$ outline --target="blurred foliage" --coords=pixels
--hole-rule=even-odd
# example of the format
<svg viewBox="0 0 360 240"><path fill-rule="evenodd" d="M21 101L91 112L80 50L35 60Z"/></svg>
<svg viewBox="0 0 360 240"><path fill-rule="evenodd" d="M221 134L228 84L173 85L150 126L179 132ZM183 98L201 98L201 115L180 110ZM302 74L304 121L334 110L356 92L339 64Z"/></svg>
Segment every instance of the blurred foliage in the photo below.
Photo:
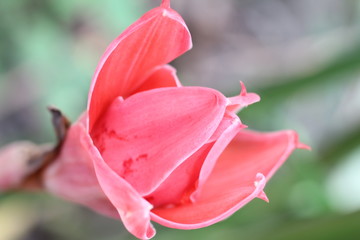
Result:
<svg viewBox="0 0 360 240"><path fill-rule="evenodd" d="M265 131L287 128L296 129L304 142L312 146L312 152L297 150L265 188L271 203L255 200L225 221L203 229L187 231L166 228L156 225L158 232L156 239L350 239L360 239L360 191L348 191L339 203L332 198L344 188L359 189L360 178L339 185L333 175L353 158L360 162L360 2L356 0L345 1L341 0L302 1L292 0L233 0L223 1L209 0L185 1L173 0L172 5L185 19L193 36L194 49L174 62L181 80L188 85L203 85L218 88L228 94L237 94L234 90L240 79L248 86L248 91L259 93L263 101L241 111L240 116L242 121L254 129ZM122 1L114 0L92 1L19 0L0 2L0 145L19 139L29 139L36 142L48 142L54 139L46 106L51 105L58 107L74 121L85 108L88 88L98 60L109 42L148 9L159 4L159 1ZM0 240L59 239L135 239L123 229L122 223L98 215L86 209L44 194L14 193L0 194ZM358 203L358 208L344 211L342 206L349 204L346 198ZM344 171L342 179L352 173Z"/></svg>

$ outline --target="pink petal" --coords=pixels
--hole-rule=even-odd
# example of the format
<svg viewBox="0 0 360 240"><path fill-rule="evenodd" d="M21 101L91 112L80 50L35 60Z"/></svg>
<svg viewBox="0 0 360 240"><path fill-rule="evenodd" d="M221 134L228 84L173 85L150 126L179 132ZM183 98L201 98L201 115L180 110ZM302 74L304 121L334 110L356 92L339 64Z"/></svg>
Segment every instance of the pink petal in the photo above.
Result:
<svg viewBox="0 0 360 240"><path fill-rule="evenodd" d="M236 137L223 154L222 157L225 159L234 158L234 156L241 156L242 159L250 159L241 161L242 167L246 168L248 173L252 169L252 173L259 172L263 173L268 181L275 172L287 159L296 148L305 148L302 146L307 146L298 141L298 136L296 132L291 130L287 130L265 133L246 130L242 130ZM255 152L258 154L253 154Z"/></svg>
<svg viewBox="0 0 360 240"><path fill-rule="evenodd" d="M239 132L241 128L245 128L245 125L241 124L240 120L234 113L228 112L225 116L223 120L223 125L228 126L221 134L217 139L214 145L208 154L201 169L198 180L198 185L197 183L196 190L191 194L190 198L194 203L202 190L203 186L207 181L216 164L218 159L228 145Z"/></svg>
<svg viewBox="0 0 360 240"><path fill-rule="evenodd" d="M246 128L247 126L241 123L239 118L235 113L228 111L226 111L224 116L218 127L214 133L209 140L209 142L214 142L218 140L224 133L229 127L234 126L240 124L242 128ZM230 140L236 135L236 134L232 136Z"/></svg>
<svg viewBox="0 0 360 240"><path fill-rule="evenodd" d="M234 180L234 178L224 176L217 181L211 181L206 187L207 191L204 192L202 198L199 198L197 202L184 204L173 207L156 208L152 210L151 215L152 220L162 225L173 228L182 229L194 229L208 226L223 220L229 216L262 193L266 182L265 178L260 172L250 180L244 181L236 184L236 189L230 188L233 186L228 186L231 180ZM213 190L210 188L216 188Z"/></svg>
<svg viewBox="0 0 360 240"><path fill-rule="evenodd" d="M146 197L155 207L167 204L175 204L189 202L190 200L190 194L194 191L196 186L195 183L202 184L202 182L207 176L211 170L217 159L226 146L242 127L243 126L236 115L231 113L226 113L220 124L208 143L206 144L179 166L150 196ZM200 183L198 183L199 179L200 170L202 170ZM204 172L205 168L209 172Z"/></svg>
<svg viewBox="0 0 360 240"><path fill-rule="evenodd" d="M194 191L195 185L199 177L200 170L205 159L212 147L213 147L214 143L207 143L182 163L179 167L174 170L168 178L153 192L149 195L145 197L148 201L152 203L155 207L169 205L181 204L189 202L189 198L190 194Z"/></svg>
<svg viewBox="0 0 360 240"><path fill-rule="evenodd" d="M162 0L161 6L165 8L170 8L170 0Z"/></svg>
<svg viewBox="0 0 360 240"><path fill-rule="evenodd" d="M248 93L243 82L240 81L241 89L241 91L239 95L234 97L229 98L230 102L229 106L227 108L228 111L237 112L241 110L242 108L247 107L247 106L260 101L260 97L257 94L253 93Z"/></svg>
<svg viewBox="0 0 360 240"><path fill-rule="evenodd" d="M95 127L91 134L96 145L107 163L113 170L125 179L143 196L149 194L156 188L184 161L205 144L215 131L223 117L226 105L226 98L216 90L198 87L184 87L180 88L161 88L143 92L134 95L121 102L114 102L107 112Z"/></svg>
<svg viewBox="0 0 360 240"><path fill-rule="evenodd" d="M118 212L124 225L128 231L138 238L143 239L149 239L153 237L156 232L150 222L150 210L152 209L152 205L142 198L132 186L119 176L105 163L100 154L89 138L88 137L87 142L89 150L91 151L98 180L103 190L113 205L114 205Z"/></svg>
<svg viewBox="0 0 360 240"><path fill-rule="evenodd" d="M83 138L90 138L86 131L84 123L86 119L86 113L69 129L66 140L63 145L61 153L58 157L46 170L44 177L45 188L52 193L67 200L75 202L89 207L102 214L115 218L119 218L115 208L111 204L99 185L93 166L91 153L88 151L88 147L82 141Z"/></svg>
<svg viewBox="0 0 360 240"><path fill-rule="evenodd" d="M117 96L123 96L124 98L132 94L149 77L150 71L154 68L168 63L191 48L192 44L190 34L183 20L179 14L173 10L169 8L169 2L165 0L161 6L148 12L142 17L128 28L117 38L110 44L100 61L93 78L89 96L88 108L90 119L90 130L99 117Z"/></svg>
<svg viewBox="0 0 360 240"><path fill-rule="evenodd" d="M181 87L181 84L176 74L176 69L169 65L162 65L164 66L159 66L153 69L150 75L145 81L135 92L139 92L157 88L168 87Z"/></svg>
<svg viewBox="0 0 360 240"><path fill-rule="evenodd" d="M229 216L250 201L256 197L267 200L266 196L263 191L266 182L279 167L281 166L291 153L298 145L297 134L292 131L283 131L271 133L259 133L241 130L234 139L228 146L218 160L213 170L205 183L202 187L200 194L196 197L196 202L179 205L171 208L160 207L153 209L151 214L152 220L169 227L188 229L204 227L222 220Z"/></svg>

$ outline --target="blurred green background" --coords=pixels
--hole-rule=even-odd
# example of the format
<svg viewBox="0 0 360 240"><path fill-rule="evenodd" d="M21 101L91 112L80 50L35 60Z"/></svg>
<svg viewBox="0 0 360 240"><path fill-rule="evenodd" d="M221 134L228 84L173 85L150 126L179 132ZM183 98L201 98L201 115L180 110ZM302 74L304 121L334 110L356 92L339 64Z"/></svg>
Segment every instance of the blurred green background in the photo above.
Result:
<svg viewBox="0 0 360 240"><path fill-rule="evenodd" d="M241 120L252 129L269 131L287 128L297 130L303 142L313 147L312 151L297 150L269 183L265 189L270 200L269 204L257 199L252 202L224 221L203 229L187 231L166 228L155 224L158 232L155 239L340 239L360 239L360 0L202 0L190 1L172 0L172 7L183 16L193 36L194 48L172 64L176 66L181 81L186 85L209 86L220 90L229 97L239 92L239 80L243 80L249 91L259 93L262 98L261 102L251 106L240 113ZM1 0L0 5L0 146L15 140L26 139L39 143L55 141L46 106L51 105L59 107L73 122L85 108L90 81L98 60L108 44L129 25L149 9L159 4L161 0L105 0L99 1L71 0ZM0 195L0 240L97 239L136 239L125 230L120 222L105 218L86 209L41 193L12 193Z"/></svg>

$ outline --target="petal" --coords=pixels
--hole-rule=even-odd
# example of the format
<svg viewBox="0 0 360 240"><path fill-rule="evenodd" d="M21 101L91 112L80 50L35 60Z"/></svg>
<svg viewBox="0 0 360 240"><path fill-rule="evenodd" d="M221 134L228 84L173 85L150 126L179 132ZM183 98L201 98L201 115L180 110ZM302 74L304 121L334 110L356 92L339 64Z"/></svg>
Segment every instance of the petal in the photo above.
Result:
<svg viewBox="0 0 360 240"><path fill-rule="evenodd" d="M241 123L241 122L239 118L235 113L228 111L226 111L224 116L221 122L216 130L209 140L209 142L214 142L218 140L224 133L229 127L234 126L240 124L241 126L241 128L246 128L247 126ZM231 139L236 135L236 134L231 137Z"/></svg>
<svg viewBox="0 0 360 240"><path fill-rule="evenodd" d="M110 44L100 61L95 72L89 94L89 100L88 105L90 120L89 118L90 130L100 116L117 96L121 96L126 97L132 94L149 76L150 72L154 67L163 65L168 63L191 48L192 44L190 34L183 20L179 14L167 6L166 0L163 5L148 12L126 30Z"/></svg>
<svg viewBox="0 0 360 240"><path fill-rule="evenodd" d="M236 137L223 154L221 158L228 159L234 159L238 155L237 161L241 155L241 167L246 169L246 173L253 173L260 172L264 174L268 181L275 172L287 159L296 148L303 148L304 144L301 144L298 140L298 136L296 132L291 130L287 130L265 133L246 130L242 130Z"/></svg>
<svg viewBox="0 0 360 240"><path fill-rule="evenodd" d="M162 65L164 66L159 66L153 69L153 70L150 75L145 81L135 92L139 92L157 88L168 87L181 87L181 84L176 74L176 69L169 65Z"/></svg>
<svg viewBox="0 0 360 240"><path fill-rule="evenodd" d="M204 180L207 178L217 159L227 145L243 126L236 115L231 113L226 113L214 134L210 139L213 139L206 144L179 166L150 196L146 198L155 206L160 206L166 204L175 204L189 202L190 200L190 194L194 191L197 186L194 184L202 185ZM199 180L200 169L201 171L201 177Z"/></svg>
<svg viewBox="0 0 360 240"><path fill-rule="evenodd" d="M171 208L156 208L152 210L152 220L169 227L188 229L203 227L217 222L229 216L237 210L256 197L266 200L263 190L265 183L265 179L269 179L272 175L284 162L295 148L299 146L296 133L292 131L283 131L271 133L258 133L241 130L234 139L228 146L218 160L214 168L196 199L196 202L184 204Z"/></svg>
<svg viewBox="0 0 360 240"><path fill-rule="evenodd" d="M242 108L247 107L247 106L260 101L260 97L257 94L253 93L248 93L243 82L240 81L241 89L241 91L239 95L234 97L229 98L230 103L227 108L228 111L237 112L241 110Z"/></svg>
<svg viewBox="0 0 360 240"><path fill-rule="evenodd" d="M126 229L135 236L140 239L149 239L153 237L156 232L150 222L150 211L153 206L140 196L132 186L119 176L105 163L100 154L89 138L83 140L85 140L92 155L96 173L99 182L103 190L111 202L117 210Z"/></svg>
<svg viewBox="0 0 360 240"><path fill-rule="evenodd" d="M213 147L214 143L207 143L182 163L178 168L174 170L171 174L154 192L147 196L145 198L155 206L163 206L168 204L168 206L189 202L189 198L190 194L194 191L196 183L199 177L200 170L202 166L204 161L210 150Z"/></svg>
<svg viewBox="0 0 360 240"><path fill-rule="evenodd" d="M220 126L223 125L228 126L221 134L217 139L214 145L208 154L201 169L199 176L198 183L196 187L196 190L192 193L190 197L194 203L202 190L203 186L206 182L214 168L219 157L223 152L224 150L233 139L237 135L241 128L245 128L245 125L241 124L240 120L234 113L228 112L225 116Z"/></svg>
<svg viewBox="0 0 360 240"><path fill-rule="evenodd" d="M266 181L262 173L258 173L250 180L242 180L241 182L237 182L236 189L231 188L234 184L231 186L226 185L232 182L230 180L237 180L230 176L225 175L227 174L222 174L222 179L218 179L217 181L212 181L206 185L206 190L198 200L196 203L189 203L180 205L173 207L156 208L152 210L151 215L152 220L162 225L173 228L182 229L193 229L205 227L213 224L225 219L252 200L263 193Z"/></svg>
<svg viewBox="0 0 360 240"><path fill-rule="evenodd" d="M47 190L57 196L89 207L102 214L116 218L120 218L116 211L116 210L103 192L99 184L93 167L92 158L87 146L82 142L81 138L90 138L86 131L84 123L86 119L86 114L84 114L76 123L72 125L68 132L60 154L56 159L46 170L44 174L44 183Z"/></svg>
<svg viewBox="0 0 360 240"><path fill-rule="evenodd" d="M130 183L143 196L153 192L171 173L175 169L184 161L207 142L218 126L223 117L226 106L226 98L219 92L213 89L197 87L184 87L180 88L161 88L138 93L126 99L122 102L115 102L94 128L92 136L104 159L111 168Z"/></svg>

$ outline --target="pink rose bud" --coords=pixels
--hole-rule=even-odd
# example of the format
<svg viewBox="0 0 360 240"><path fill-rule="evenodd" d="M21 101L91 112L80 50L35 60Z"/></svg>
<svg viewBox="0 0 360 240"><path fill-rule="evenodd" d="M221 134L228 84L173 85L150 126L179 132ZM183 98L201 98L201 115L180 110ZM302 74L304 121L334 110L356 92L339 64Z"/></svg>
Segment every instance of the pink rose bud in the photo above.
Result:
<svg viewBox="0 0 360 240"><path fill-rule="evenodd" d="M87 110L79 120L71 126L59 156L46 171L44 176L46 189L64 198L87 206L103 214L121 219L128 231L140 239L150 239L156 234L150 220L172 228L187 229L201 228L225 219L254 198L268 200L263 190L267 181L297 147L305 147L298 142L297 135L294 131L284 131L269 133L260 133L244 130L244 126L236 114L238 110L260 100L259 96L253 93L248 93L243 85L239 96L228 98L216 90L202 87L182 87L173 68L167 64L191 48L192 44L190 34L181 16L170 8L170 0L164 0L160 6L148 12L126 30L110 44L100 61L93 78L89 94Z"/></svg>

